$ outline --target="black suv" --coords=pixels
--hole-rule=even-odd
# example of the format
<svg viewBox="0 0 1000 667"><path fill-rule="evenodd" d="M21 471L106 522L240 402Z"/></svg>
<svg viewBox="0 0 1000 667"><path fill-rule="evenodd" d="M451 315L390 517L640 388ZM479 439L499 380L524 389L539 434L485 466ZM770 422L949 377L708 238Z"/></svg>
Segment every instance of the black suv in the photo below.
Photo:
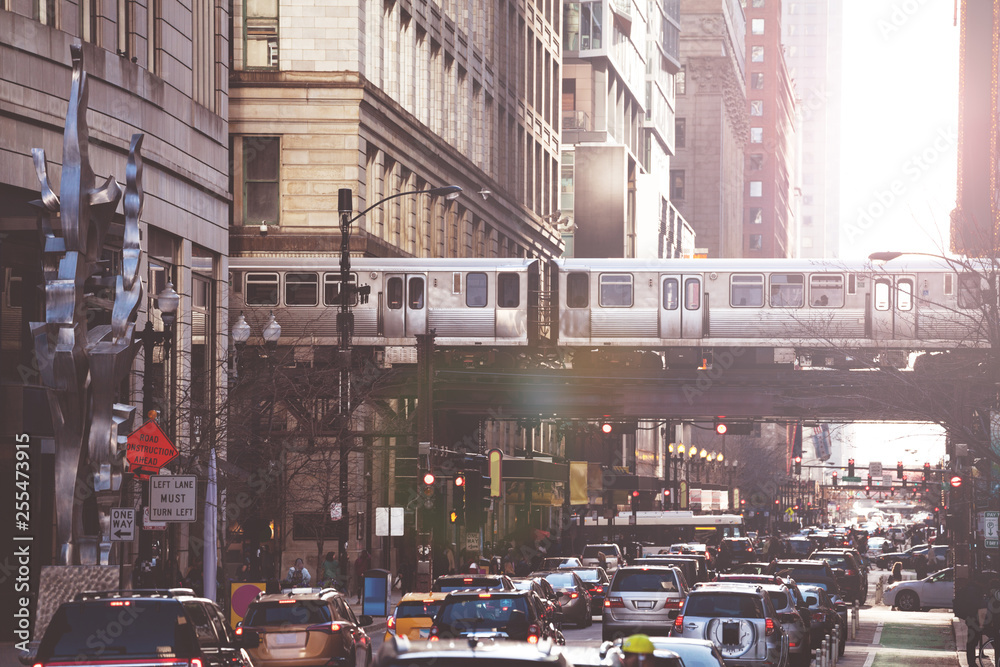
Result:
<svg viewBox="0 0 1000 667"><path fill-rule="evenodd" d="M212 600L196 597L191 589L80 592L72 602L63 603L54 614L35 654L22 657L22 663L45 667L50 664L85 664L89 667L155 662L180 667L254 667L245 650L257 647L259 636L248 630L236 637L219 608Z"/></svg>
<svg viewBox="0 0 1000 667"><path fill-rule="evenodd" d="M851 600L856 600L861 605L866 601L868 592L868 580L864 566L859 557L853 551L837 549L826 549L814 552L808 559L826 561L833 569L844 597Z"/></svg>
<svg viewBox="0 0 1000 667"><path fill-rule="evenodd" d="M536 643L541 640L558 638L559 633L551 624L546 622L544 610L538 597L531 591L463 591L449 594L441 604L435 616L429 634L431 640L455 638L486 638L515 640Z"/></svg>

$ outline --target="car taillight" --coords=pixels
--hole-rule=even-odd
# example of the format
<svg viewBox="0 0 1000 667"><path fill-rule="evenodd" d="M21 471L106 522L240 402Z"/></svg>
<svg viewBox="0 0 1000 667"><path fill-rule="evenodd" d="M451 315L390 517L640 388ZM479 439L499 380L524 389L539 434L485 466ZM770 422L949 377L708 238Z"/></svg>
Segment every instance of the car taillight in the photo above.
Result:
<svg viewBox="0 0 1000 667"><path fill-rule="evenodd" d="M539 639L540 628L535 624L529 625L528 632L527 641L533 644L537 643Z"/></svg>
<svg viewBox="0 0 1000 667"><path fill-rule="evenodd" d="M854 576L858 573L855 570L849 569L847 570L846 571L846 575L849 576Z"/></svg>
<svg viewBox="0 0 1000 667"><path fill-rule="evenodd" d="M396 622L395 624L395 619L394 615L389 615L386 620L387 630L395 630Z"/></svg>
<svg viewBox="0 0 1000 667"><path fill-rule="evenodd" d="M204 667L203 662L200 658L192 658L190 662L190 667Z"/></svg>
<svg viewBox="0 0 1000 667"><path fill-rule="evenodd" d="M772 635L775 629L775 625L773 619L767 618L765 621L765 632L766 636Z"/></svg>
<svg viewBox="0 0 1000 667"><path fill-rule="evenodd" d="M574 592L570 594L570 599L575 599L580 596L579 595L579 594L575 592Z"/></svg>
<svg viewBox="0 0 1000 667"><path fill-rule="evenodd" d="M812 622L824 623L826 619L824 612L814 612L812 615Z"/></svg>
<svg viewBox="0 0 1000 667"><path fill-rule="evenodd" d="M670 599L666 600L664 604L664 608L680 609L683 605L684 602L683 599L677 598L675 599Z"/></svg>
<svg viewBox="0 0 1000 667"><path fill-rule="evenodd" d="M674 629L678 631L682 630L683 620L683 615L679 615L675 618L674 625Z"/></svg>
<svg viewBox="0 0 1000 667"><path fill-rule="evenodd" d="M237 636L242 636L243 632L243 627L241 626L237 626L239 627L235 628L234 633Z"/></svg>
<svg viewBox="0 0 1000 667"><path fill-rule="evenodd" d="M605 599L604 608L624 608L625 606L622 597L609 597Z"/></svg>
<svg viewBox="0 0 1000 667"><path fill-rule="evenodd" d="M429 631L429 641L439 641L439 631L436 625L432 625Z"/></svg>
<svg viewBox="0 0 1000 667"><path fill-rule="evenodd" d="M603 594L604 591L603 586L595 586L597 587L590 588L589 591L593 594Z"/></svg>
<svg viewBox="0 0 1000 667"><path fill-rule="evenodd" d="M336 622L326 623L313 625L306 628L307 631L317 631L335 633L340 632L342 625Z"/></svg>

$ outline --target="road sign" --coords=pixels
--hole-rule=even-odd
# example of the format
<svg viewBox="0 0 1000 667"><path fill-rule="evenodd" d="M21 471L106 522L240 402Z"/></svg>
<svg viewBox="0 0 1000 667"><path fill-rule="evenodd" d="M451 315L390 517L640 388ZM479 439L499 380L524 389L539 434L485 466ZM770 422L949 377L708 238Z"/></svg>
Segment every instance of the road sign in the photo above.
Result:
<svg viewBox="0 0 1000 667"><path fill-rule="evenodd" d="M874 478L882 477L883 475L881 462L869 462L869 475Z"/></svg>
<svg viewBox="0 0 1000 667"><path fill-rule="evenodd" d="M860 483L861 481L861 476L845 476L840 480L844 483L851 483L849 482Z"/></svg>
<svg viewBox="0 0 1000 667"><path fill-rule="evenodd" d="M127 437L127 444L126 459L130 466L131 472L142 479L147 479L152 475L158 474L161 467L176 458L178 453L173 444L154 421L149 420Z"/></svg>
<svg viewBox="0 0 1000 667"><path fill-rule="evenodd" d="M375 535L380 537L391 536L400 536L404 535L404 507L375 507Z"/></svg>
<svg viewBox="0 0 1000 667"><path fill-rule="evenodd" d="M1000 522L1000 512L996 511L985 511L979 513L979 526L984 536L984 547L994 549L1000 548L1000 536L998 536L998 522Z"/></svg>
<svg viewBox="0 0 1000 667"><path fill-rule="evenodd" d="M174 522L192 522L196 520L196 475L155 475L150 478L149 493L150 518L155 521Z"/></svg>
<svg viewBox="0 0 1000 667"><path fill-rule="evenodd" d="M111 509L111 518L110 537L111 541L133 541L135 536L135 512L133 508L119 508L115 507Z"/></svg>
<svg viewBox="0 0 1000 667"><path fill-rule="evenodd" d="M892 487L893 476L889 475L883 475L881 478L881 486L888 488Z"/></svg>
<svg viewBox="0 0 1000 667"><path fill-rule="evenodd" d="M166 530L166 522L155 522L150 519L149 508L150 507L146 506L143 509L143 518L142 529L147 530Z"/></svg>

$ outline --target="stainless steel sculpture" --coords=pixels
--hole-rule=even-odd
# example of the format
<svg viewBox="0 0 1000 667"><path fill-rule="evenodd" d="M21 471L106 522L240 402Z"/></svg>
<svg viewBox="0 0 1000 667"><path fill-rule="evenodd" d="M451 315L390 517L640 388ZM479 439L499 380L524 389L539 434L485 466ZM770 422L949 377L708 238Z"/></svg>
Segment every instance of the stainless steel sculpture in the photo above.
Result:
<svg viewBox="0 0 1000 667"><path fill-rule="evenodd" d="M143 286L139 274L141 254L138 223L143 201L140 150L143 134L132 135L128 161L124 207L125 217L121 273L114 277L114 302L110 305L94 296L95 274L107 231L122 196L121 188L112 176L97 188L88 157L87 82L80 45L71 45L72 83L65 126L60 194L57 198L49 184L44 150L33 149L34 164L41 186L39 227L42 235L46 322L31 322L36 355L48 396L55 438L56 525L60 564L110 564L110 508L116 499L121 477L123 450L135 407L113 403L116 390L129 372L137 349L132 336ZM96 493L101 535L84 535L83 500ZM90 326L88 310L96 307L111 310L111 325ZM56 236L49 218L59 215L63 237Z"/></svg>

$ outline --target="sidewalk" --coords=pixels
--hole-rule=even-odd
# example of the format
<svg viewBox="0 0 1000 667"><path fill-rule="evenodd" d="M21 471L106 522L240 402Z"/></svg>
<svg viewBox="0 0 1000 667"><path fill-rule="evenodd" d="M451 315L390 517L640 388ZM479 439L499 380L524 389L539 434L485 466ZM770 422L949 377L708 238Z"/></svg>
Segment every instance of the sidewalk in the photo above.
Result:
<svg viewBox="0 0 1000 667"><path fill-rule="evenodd" d="M964 661L964 637L961 637L961 657L957 649L956 627L952 622L952 618L941 614L891 611L882 606L862 610L860 628L855 639L847 642L845 654L838 662L838 667L893 667L901 665L908 667L968 667Z"/></svg>

